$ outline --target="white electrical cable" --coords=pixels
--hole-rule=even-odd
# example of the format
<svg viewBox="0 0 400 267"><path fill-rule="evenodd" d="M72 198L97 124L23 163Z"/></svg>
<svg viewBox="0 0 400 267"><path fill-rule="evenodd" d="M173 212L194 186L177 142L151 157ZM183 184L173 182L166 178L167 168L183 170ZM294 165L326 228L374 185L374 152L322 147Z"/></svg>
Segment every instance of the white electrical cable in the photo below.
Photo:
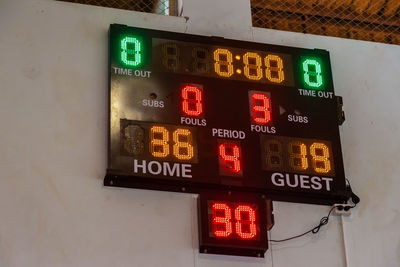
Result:
<svg viewBox="0 0 400 267"><path fill-rule="evenodd" d="M273 247L272 249L273 244L270 242L269 241L269 246L271 250L271 261L272 267L274 267L273 252ZM268 239L271 240L271 231L268 231Z"/></svg>
<svg viewBox="0 0 400 267"><path fill-rule="evenodd" d="M198 254L198 250L194 249L197 247L198 241L196 245L196 234L198 234L198 229L196 229L197 223L197 199L199 196L195 197L197 196L192 195L191 202L191 206L190 211L191 209L191 235L193 251L193 266L196 267L198 266L197 260Z"/></svg>
<svg viewBox="0 0 400 267"><path fill-rule="evenodd" d="M342 235L343 245L344 255L345 263L345 267L349 267L348 261L348 257L346 244L345 231L344 226L344 222L343 215L340 215L341 225Z"/></svg>
<svg viewBox="0 0 400 267"><path fill-rule="evenodd" d="M179 0L177 1L178 5L178 16L181 17L183 13L183 0Z"/></svg>

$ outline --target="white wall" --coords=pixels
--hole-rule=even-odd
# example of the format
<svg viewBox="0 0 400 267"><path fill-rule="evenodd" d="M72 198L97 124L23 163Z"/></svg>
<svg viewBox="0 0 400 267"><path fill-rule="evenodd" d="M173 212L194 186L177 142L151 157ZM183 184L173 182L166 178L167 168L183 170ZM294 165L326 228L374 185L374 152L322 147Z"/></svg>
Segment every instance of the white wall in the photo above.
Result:
<svg viewBox="0 0 400 267"><path fill-rule="evenodd" d="M46 0L0 0L0 259L0 266L217 266L331 267L345 266L342 232L339 218L335 217L316 235L273 245L268 251L265 259L198 254L197 221L195 195L128 189L104 188L102 184L106 166L107 31L110 23L208 35L219 35L231 38L311 48L321 48L330 50L336 93L343 96L347 120L341 129L342 143L346 174L362 201L351 217L344 220L345 239L349 263L351 267L400 266L400 180L398 176L400 169L400 74L400 47L396 46L252 28L249 2L242 0L184 0L184 16L191 17L187 23L181 18L163 16ZM322 216L326 215L329 207L275 202L276 224L271 233L272 238L279 239L300 233L317 224Z"/></svg>

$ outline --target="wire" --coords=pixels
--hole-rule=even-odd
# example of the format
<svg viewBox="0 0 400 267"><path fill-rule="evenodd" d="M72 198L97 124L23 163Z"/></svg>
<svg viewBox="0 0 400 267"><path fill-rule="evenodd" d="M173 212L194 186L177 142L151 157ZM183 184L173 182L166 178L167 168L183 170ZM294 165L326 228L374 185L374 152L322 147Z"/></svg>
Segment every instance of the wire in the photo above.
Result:
<svg viewBox="0 0 400 267"><path fill-rule="evenodd" d="M272 240L271 238L270 242L282 242L298 238L308 234L311 233L315 234L319 232L320 228L325 225L328 224L330 215L335 208L337 208L341 207L342 210L343 208L347 211L353 208L355 208L360 201L359 197L355 195L351 189L350 182L346 177L346 179L347 183L352 194L351 198L353 205L344 207L339 205L334 205L330 210L327 216L321 218L319 225L318 225L311 229L310 230L298 235L284 239L278 240Z"/></svg>
<svg viewBox="0 0 400 267"><path fill-rule="evenodd" d="M348 267L348 261L349 263L348 256L346 242L344 224L343 215L340 215L341 222L342 234L343 245L344 255L345 263L345 267Z"/></svg>
<svg viewBox="0 0 400 267"><path fill-rule="evenodd" d="M360 202L360 198L353 192L351 186L350 181L346 178L348 189L349 189L351 193L351 197L350 197L352 202L354 203L354 207Z"/></svg>
<svg viewBox="0 0 400 267"><path fill-rule="evenodd" d="M270 254L271 256L271 263L272 267L274 267L274 257L273 256L274 254L272 250ZM272 232L268 231L268 236L269 240L271 237L271 233Z"/></svg>
<svg viewBox="0 0 400 267"><path fill-rule="evenodd" d="M315 234L319 232L320 228L325 225L328 224L331 213L336 207L337 206L333 206L330 210L327 216L321 218L319 225L311 229L310 230L298 235L284 239L278 240L270 240L270 242L282 242L290 240L301 237L307 234L311 233Z"/></svg>

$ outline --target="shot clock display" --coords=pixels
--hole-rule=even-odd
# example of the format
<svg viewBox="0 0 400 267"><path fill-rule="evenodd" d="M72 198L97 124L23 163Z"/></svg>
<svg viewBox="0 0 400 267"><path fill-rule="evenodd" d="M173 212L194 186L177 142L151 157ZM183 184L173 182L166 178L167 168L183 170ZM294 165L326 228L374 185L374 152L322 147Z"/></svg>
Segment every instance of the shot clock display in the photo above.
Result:
<svg viewBox="0 0 400 267"><path fill-rule="evenodd" d="M110 26L109 78L109 150L107 174L104 183L107 185L200 193L210 189L261 194L275 200L325 204L330 204L345 200L345 180L338 127L338 105L333 86L329 55L328 51L306 49L224 39L220 37L208 37L115 25ZM221 238L259 240L260 227L257 223L258 206L238 201L227 202L210 200L207 204L207 213L212 219L208 222L210 237Z"/></svg>
<svg viewBox="0 0 400 267"><path fill-rule="evenodd" d="M240 203L221 201L216 201L210 200L207 205L208 209L209 231L209 236L220 238L229 238L249 240L259 240L260 236L260 228L258 220L259 214L256 213L258 207L252 203Z"/></svg>
<svg viewBox="0 0 400 267"><path fill-rule="evenodd" d="M268 247L267 236L268 227L272 227L273 223L273 217L271 208L266 208L269 206L264 198L258 196L242 194L238 195L233 194L229 195L218 193L208 193L200 194L198 202L198 210L200 251L208 253L263 257L265 252Z"/></svg>

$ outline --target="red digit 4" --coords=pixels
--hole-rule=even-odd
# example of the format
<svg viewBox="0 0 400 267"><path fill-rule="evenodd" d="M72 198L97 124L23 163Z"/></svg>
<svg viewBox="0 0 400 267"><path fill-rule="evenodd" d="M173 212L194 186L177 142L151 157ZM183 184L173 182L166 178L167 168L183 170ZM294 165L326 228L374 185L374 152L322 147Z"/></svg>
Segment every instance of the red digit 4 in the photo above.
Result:
<svg viewBox="0 0 400 267"><path fill-rule="evenodd" d="M221 160L223 164L223 167L226 171L234 173L239 173L241 170L240 148L240 147L234 143L228 143L226 142L219 145L219 155Z"/></svg>

